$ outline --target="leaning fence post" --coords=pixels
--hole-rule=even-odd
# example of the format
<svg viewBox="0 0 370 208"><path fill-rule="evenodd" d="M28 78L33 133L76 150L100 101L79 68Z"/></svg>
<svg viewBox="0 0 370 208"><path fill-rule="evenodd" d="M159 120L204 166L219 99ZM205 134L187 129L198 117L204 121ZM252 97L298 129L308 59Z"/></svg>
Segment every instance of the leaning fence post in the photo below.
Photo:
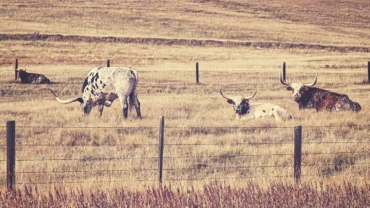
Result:
<svg viewBox="0 0 370 208"><path fill-rule="evenodd" d="M159 183L162 184L162 180L163 166L163 161L164 139L164 116L162 116L160 121L159 130L159 138L158 155L158 163L159 179Z"/></svg>
<svg viewBox="0 0 370 208"><path fill-rule="evenodd" d="M110 59L107 59L107 67L110 67Z"/></svg>
<svg viewBox="0 0 370 208"><path fill-rule="evenodd" d="M18 59L16 59L15 62L15 80L17 80L17 76L18 64Z"/></svg>
<svg viewBox="0 0 370 208"><path fill-rule="evenodd" d="M286 64L287 63L283 62L282 75L283 82L284 81L286 81Z"/></svg>
<svg viewBox="0 0 370 208"><path fill-rule="evenodd" d="M7 187L8 191L13 191L15 187L15 121L7 121L6 127L7 137L7 175Z"/></svg>
<svg viewBox="0 0 370 208"><path fill-rule="evenodd" d="M302 151L302 126L295 126L294 129L294 176L296 183L299 183L300 181L301 173L301 169Z"/></svg>
<svg viewBox="0 0 370 208"><path fill-rule="evenodd" d="M199 64L200 63L196 62L196 84L199 84Z"/></svg>

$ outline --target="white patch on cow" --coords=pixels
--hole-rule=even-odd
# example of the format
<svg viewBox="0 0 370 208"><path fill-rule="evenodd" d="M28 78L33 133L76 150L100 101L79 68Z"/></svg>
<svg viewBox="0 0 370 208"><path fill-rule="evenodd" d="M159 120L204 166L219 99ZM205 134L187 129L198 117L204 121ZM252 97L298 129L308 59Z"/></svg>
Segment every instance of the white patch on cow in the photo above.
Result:
<svg viewBox="0 0 370 208"><path fill-rule="evenodd" d="M257 119L262 118L273 117L278 121L285 121L290 120L292 119L292 115L285 109L277 105L269 103L250 103L250 109L248 113L244 116L240 117L240 119Z"/></svg>

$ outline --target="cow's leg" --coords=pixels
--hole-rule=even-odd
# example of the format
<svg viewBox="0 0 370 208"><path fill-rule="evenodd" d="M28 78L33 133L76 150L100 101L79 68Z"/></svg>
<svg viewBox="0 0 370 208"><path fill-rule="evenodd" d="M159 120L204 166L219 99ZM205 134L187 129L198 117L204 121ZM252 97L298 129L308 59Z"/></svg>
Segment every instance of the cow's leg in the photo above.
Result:
<svg viewBox="0 0 370 208"><path fill-rule="evenodd" d="M103 104L99 104L98 109L98 110L100 114L101 117L102 115L102 114L104 107L104 102Z"/></svg>
<svg viewBox="0 0 370 208"><path fill-rule="evenodd" d="M138 99L137 93L135 92L134 91L131 95L130 100L131 103L130 104L135 106L136 111L138 119L139 118L141 118L140 103Z"/></svg>
<svg viewBox="0 0 370 208"><path fill-rule="evenodd" d="M136 99L137 103L137 105L135 105L135 108L137 113L137 117L140 118L141 118L140 103L138 99Z"/></svg>
<svg viewBox="0 0 370 208"><path fill-rule="evenodd" d="M126 94L125 96L121 96L119 97L123 112L123 117L126 119L128 115L128 104L127 100L128 96Z"/></svg>

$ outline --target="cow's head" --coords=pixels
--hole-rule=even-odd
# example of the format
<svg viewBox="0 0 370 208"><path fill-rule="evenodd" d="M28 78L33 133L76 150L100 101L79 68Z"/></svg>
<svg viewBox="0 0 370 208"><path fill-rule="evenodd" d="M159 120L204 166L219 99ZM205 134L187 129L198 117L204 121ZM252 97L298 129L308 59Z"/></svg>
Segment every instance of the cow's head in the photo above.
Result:
<svg viewBox="0 0 370 208"><path fill-rule="evenodd" d="M292 96L294 101L299 101L302 95L305 91L309 90L309 87L315 85L317 81L317 73L315 79L312 83L308 84L298 83L293 83L289 84L285 82L280 73L280 81L283 85L287 86L287 90L292 91Z"/></svg>
<svg viewBox="0 0 370 208"><path fill-rule="evenodd" d="M20 77L23 76L27 76L28 74L26 71L26 69L16 69L16 71Z"/></svg>
<svg viewBox="0 0 370 208"><path fill-rule="evenodd" d="M243 115L247 113L249 109L249 99L253 98L255 96L256 92L252 95L248 97L243 97L239 96L231 98L224 96L221 90L220 91L220 95L221 93L222 97L226 99L228 103L233 105L234 110L237 115Z"/></svg>
<svg viewBox="0 0 370 208"><path fill-rule="evenodd" d="M49 89L59 103L66 104L72 103L75 102L79 102L81 105L83 116L87 116L91 111L92 108L100 103L94 101L89 94L85 92L83 95L83 97L77 97L63 100L58 97L55 92L53 92L49 87ZM107 101L106 100L103 104L108 107L112 104Z"/></svg>

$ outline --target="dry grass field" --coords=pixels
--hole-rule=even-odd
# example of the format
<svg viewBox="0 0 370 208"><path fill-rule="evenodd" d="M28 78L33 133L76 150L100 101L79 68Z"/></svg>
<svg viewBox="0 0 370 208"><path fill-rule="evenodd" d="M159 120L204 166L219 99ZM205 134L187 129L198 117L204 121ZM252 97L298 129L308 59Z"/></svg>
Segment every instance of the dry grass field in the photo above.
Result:
<svg viewBox="0 0 370 208"><path fill-rule="evenodd" d="M290 1L248 1L234 0L200 1L196 0L174 1L77 1L4 1L0 2L0 87L0 133L4 139L6 121L15 120L17 143L17 186L41 184L48 188L58 186L69 188L81 187L99 193L100 189L118 188L122 187L135 191L140 191L158 183L157 162L159 119L165 117L165 142L164 183L203 190L204 185L216 180L236 188L251 186L250 181L267 190L275 183L293 184L293 128L301 125L303 130L302 184L309 184L315 182L330 188L348 181L360 187L368 187L369 173L369 86L367 79L367 66L370 50L370 6L366 0L338 2L333 0L310 2L298 0ZM130 66L137 69L140 79L138 88L143 118L137 119L133 110L127 119L123 120L121 107L117 101L99 117L97 109L93 109L88 117L83 117L79 104L61 105L54 100L47 87L53 88L62 98L79 96L84 78L92 68L105 65L108 58L113 66ZM362 106L361 113L299 111L289 92L278 81L283 62L287 63L287 81L311 82L318 73L318 87L345 94ZM289 110L295 118L287 122L277 122L272 118L246 121L234 119L232 107L219 94L221 88L226 95L249 95L257 90L257 95L250 101L275 103ZM14 62L18 57L19 67L31 72L45 74L53 83L49 85L27 85L14 81ZM200 84L195 83L195 62L200 65ZM0 153L0 166L6 167L6 149ZM5 171L0 177L5 182Z"/></svg>

